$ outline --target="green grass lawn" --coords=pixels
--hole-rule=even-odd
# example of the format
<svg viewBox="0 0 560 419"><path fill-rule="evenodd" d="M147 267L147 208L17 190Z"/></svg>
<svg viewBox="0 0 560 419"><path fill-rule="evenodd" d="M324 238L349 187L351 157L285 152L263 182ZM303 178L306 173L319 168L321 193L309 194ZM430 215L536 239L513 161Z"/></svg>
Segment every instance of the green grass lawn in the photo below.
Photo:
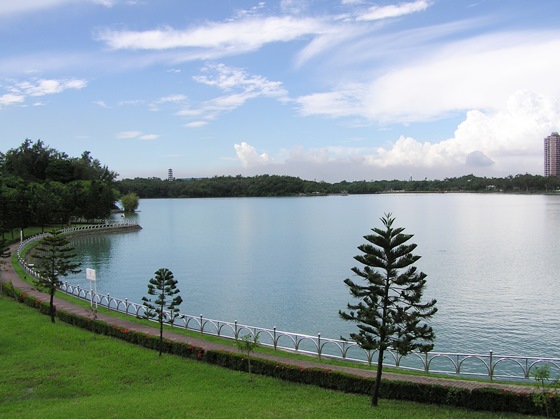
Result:
<svg viewBox="0 0 560 419"><path fill-rule="evenodd" d="M311 386L295 384L257 375L250 383L247 374L169 355L159 357L155 352L103 336L95 336L91 333L59 322L52 324L47 316L40 315L37 311L1 295L0 300L0 417L45 418L77 417L82 418L116 417L167 418L179 417L231 418L479 418L501 417L496 415L428 405L382 400L377 408L370 408L370 397L334 392ZM502 417L514 417L510 413Z"/></svg>

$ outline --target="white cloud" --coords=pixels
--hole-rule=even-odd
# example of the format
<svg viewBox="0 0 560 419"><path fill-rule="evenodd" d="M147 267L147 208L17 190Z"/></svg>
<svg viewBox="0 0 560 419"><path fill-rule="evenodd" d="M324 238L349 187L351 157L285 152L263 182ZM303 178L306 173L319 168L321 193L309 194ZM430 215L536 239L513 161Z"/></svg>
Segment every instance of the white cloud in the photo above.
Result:
<svg viewBox="0 0 560 419"><path fill-rule="evenodd" d="M255 148L245 142L240 143L242 144L235 144L234 146L238 159L240 160L243 167L246 168L256 165L261 165L270 162L270 158L267 153L258 154Z"/></svg>
<svg viewBox="0 0 560 419"><path fill-rule="evenodd" d="M192 128L200 128L209 124L208 123L207 121L193 121L195 122L188 123L184 125L185 127Z"/></svg>
<svg viewBox="0 0 560 419"><path fill-rule="evenodd" d="M160 137L160 135L156 134L145 134L141 131L124 131L117 134L116 137L120 139L129 139L150 140L154 140Z"/></svg>
<svg viewBox="0 0 560 419"><path fill-rule="evenodd" d="M418 57L412 55L408 62L396 64L368 82L341 85L329 92L310 94L297 99L302 115L347 116L357 116L370 120L384 123L428 121L459 112L475 109L497 110L519 88L560 96L560 82L556 69L560 67L560 55L556 53L560 48L560 31L536 32L494 34L451 43Z"/></svg>
<svg viewBox="0 0 560 419"><path fill-rule="evenodd" d="M1 96L0 97L0 106L4 106L22 103L25 101L25 96L18 94L8 93Z"/></svg>
<svg viewBox="0 0 560 419"><path fill-rule="evenodd" d="M17 83L11 88L15 91L17 91L27 96L42 96L52 94L60 93L68 89L81 89L87 86L87 81L75 79L65 80L43 79L39 79L31 82L28 81Z"/></svg>
<svg viewBox="0 0 560 419"><path fill-rule="evenodd" d="M92 102L102 108L109 109L110 107L102 100L99 100Z"/></svg>
<svg viewBox="0 0 560 419"><path fill-rule="evenodd" d="M145 31L117 31L108 29L100 31L96 36L97 40L104 42L110 49L151 50L164 50L184 48L203 48L213 52L212 56L229 55L243 53L256 50L269 43L278 42L287 42L310 35L325 32L325 27L321 22L315 19L306 18L298 19L288 16L262 17L245 19L220 23L211 22L203 26L181 30L174 29L170 27Z"/></svg>
<svg viewBox="0 0 560 419"><path fill-rule="evenodd" d="M430 7L432 2L425 0L415 0L417 1L400 3L396 5L378 6L372 6L364 13L359 16L356 20L361 20L368 21L399 17L413 13L424 11Z"/></svg>
<svg viewBox="0 0 560 419"><path fill-rule="evenodd" d="M261 76L248 74L243 70L226 66L223 64L208 64L201 70L206 74L192 78L199 83L218 88L231 94L221 96L208 100L196 108L190 107L186 107L176 114L182 116L208 120L214 119L221 114L231 111L240 107L248 101L254 99L261 97L265 97L281 99L287 96L286 90L282 88L282 83L271 81Z"/></svg>
<svg viewBox="0 0 560 419"><path fill-rule="evenodd" d="M513 94L499 111L469 111L452 138L437 142L422 142L411 137L401 136L394 142L383 147L327 147L306 149L300 145L279 153L281 158L270 159L256 160L257 153L253 147L246 145L245 154L253 158L240 159L244 168L261 167L266 164L266 170L285 172L289 169L293 172L310 173L309 168L328 177L329 172L335 173L338 179L352 173L362 174L364 179L396 177L403 179L414 173L421 177L436 178L458 176L471 172L481 176L504 176L520 173L520 168L534 174L542 174L543 148L543 138L560 127L560 100L548 98L526 90Z"/></svg>
<svg viewBox="0 0 560 419"><path fill-rule="evenodd" d="M435 143L421 142L409 137L401 137L389 148L379 148L375 152L365 156L364 164L379 167L417 167L427 170L442 169L453 170L465 173L477 168L491 168L495 172L505 175L519 173L519 167L533 168L532 173L539 173L542 165L543 139L560 124L560 103L556 100L550 100L527 91L520 91L511 97L505 109L495 112L468 111L466 118L458 127L453 138Z"/></svg>
<svg viewBox="0 0 560 419"><path fill-rule="evenodd" d="M180 94L173 94L175 95L171 95L160 98L157 102L160 103L179 103L184 101L188 98L184 95Z"/></svg>
<svg viewBox="0 0 560 419"><path fill-rule="evenodd" d="M282 83L269 81L265 77L257 75L249 75L243 70L236 68L227 66L223 64L207 64L202 71L211 75L196 76L192 78L197 82L211 86L217 87L224 91L241 90L245 92L257 92L262 95L273 96L283 95L287 93L282 87Z"/></svg>
<svg viewBox="0 0 560 419"><path fill-rule="evenodd" d="M85 80L73 79L62 79L58 80L54 79L34 79L30 81L15 82L1 87L8 92L0 97L0 105L5 106L24 103L28 97L40 97L53 94L58 94L70 89L77 90L81 89L87 86L87 82Z"/></svg>

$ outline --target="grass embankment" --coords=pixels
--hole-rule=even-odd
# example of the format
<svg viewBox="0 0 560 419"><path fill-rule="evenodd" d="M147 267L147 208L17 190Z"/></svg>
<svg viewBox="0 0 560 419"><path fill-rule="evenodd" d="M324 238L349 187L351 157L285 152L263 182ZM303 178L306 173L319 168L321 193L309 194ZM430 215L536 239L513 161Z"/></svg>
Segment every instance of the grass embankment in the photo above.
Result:
<svg viewBox="0 0 560 419"><path fill-rule="evenodd" d="M368 396L339 393L312 386L299 385L259 375L250 383L247 374L228 370L196 361L169 355L160 357L154 352L70 326L60 322L53 324L37 311L2 296L0 302L2 317L0 324L0 356L2 367L0 378L0 417L160 417L257 417L354 418L359 417L386 418L390 417L413 418L492 418L500 415L420 404L382 400L377 408L371 408Z"/></svg>

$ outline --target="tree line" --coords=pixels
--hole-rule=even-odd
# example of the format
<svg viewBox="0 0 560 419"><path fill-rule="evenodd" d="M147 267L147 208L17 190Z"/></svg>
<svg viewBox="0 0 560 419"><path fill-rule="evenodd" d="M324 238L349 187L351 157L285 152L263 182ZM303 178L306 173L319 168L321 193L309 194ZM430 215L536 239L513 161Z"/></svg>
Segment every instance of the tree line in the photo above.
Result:
<svg viewBox="0 0 560 419"><path fill-rule="evenodd" d="M560 191L560 178L526 174L497 178L480 177L470 174L464 176L439 180L406 180L344 181L332 183L303 180L297 177L274 175L261 175L252 177L232 176L217 176L213 178L164 180L155 177L127 179L116 182L115 186L122 195L133 193L142 198L193 198L216 197L259 197L338 194L367 194L397 192L476 192L541 193Z"/></svg>
<svg viewBox="0 0 560 419"><path fill-rule="evenodd" d="M90 151L84 151L79 158L71 158L67 154L45 145L41 140L33 142L27 138L19 147L0 154L0 231L3 237L6 232L30 226L43 226L68 224L73 218L81 218L89 220L108 218L119 195L115 185L117 173L102 165L99 160L92 158Z"/></svg>

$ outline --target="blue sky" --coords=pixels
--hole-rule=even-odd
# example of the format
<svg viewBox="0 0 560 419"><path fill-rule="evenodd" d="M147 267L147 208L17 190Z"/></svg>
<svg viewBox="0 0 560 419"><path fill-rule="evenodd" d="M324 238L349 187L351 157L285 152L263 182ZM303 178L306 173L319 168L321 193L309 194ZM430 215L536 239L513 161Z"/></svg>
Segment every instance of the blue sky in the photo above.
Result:
<svg viewBox="0 0 560 419"><path fill-rule="evenodd" d="M440 179L468 174L503 177L522 173L543 174L543 137L560 130L560 2L556 0L412 0L408 1L322 0L245 1L225 0L22 0L0 2L0 151L17 147L27 138L41 141L76 158L86 150L123 177L166 177L170 167L178 178L235 175L280 174L324 181L394 179Z"/></svg>

